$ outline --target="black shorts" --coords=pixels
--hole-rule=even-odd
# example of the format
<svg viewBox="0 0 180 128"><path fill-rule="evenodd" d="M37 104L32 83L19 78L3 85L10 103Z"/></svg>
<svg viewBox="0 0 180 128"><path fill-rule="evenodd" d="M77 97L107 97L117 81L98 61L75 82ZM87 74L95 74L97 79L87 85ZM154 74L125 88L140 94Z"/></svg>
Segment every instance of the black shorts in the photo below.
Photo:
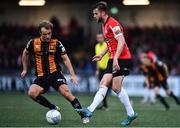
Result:
<svg viewBox="0 0 180 128"><path fill-rule="evenodd" d="M114 71L113 70L113 59L109 59L108 64L106 69L105 74L110 73L114 74L113 75L113 77L120 76L124 76L122 75L126 76L129 75L131 67L132 67L132 60L130 59L118 59L119 67L120 65L120 70Z"/></svg>
<svg viewBox="0 0 180 128"><path fill-rule="evenodd" d="M98 78L100 82L105 72L105 70L103 69L99 69L99 73Z"/></svg>
<svg viewBox="0 0 180 128"><path fill-rule="evenodd" d="M164 90L168 90L169 89L168 85L167 80L165 80L161 81L156 82L155 86L154 84L155 88L157 85L159 87L163 87Z"/></svg>
<svg viewBox="0 0 180 128"><path fill-rule="evenodd" d="M67 84L66 81L65 77L63 75L59 70L59 72L57 71L52 73L51 74L40 77L38 77L34 80L34 84L36 84L43 88L45 93L46 92L47 92L50 86L51 86L56 90L58 90L59 86L63 84Z"/></svg>

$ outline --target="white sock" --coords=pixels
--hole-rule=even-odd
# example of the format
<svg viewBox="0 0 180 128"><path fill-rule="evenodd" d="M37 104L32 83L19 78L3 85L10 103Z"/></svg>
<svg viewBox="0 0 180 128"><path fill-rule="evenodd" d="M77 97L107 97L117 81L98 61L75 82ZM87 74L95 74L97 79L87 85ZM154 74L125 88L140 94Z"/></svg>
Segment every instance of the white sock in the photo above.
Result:
<svg viewBox="0 0 180 128"><path fill-rule="evenodd" d="M149 95L149 89L145 88L144 95L144 97L143 101L146 102L148 101Z"/></svg>
<svg viewBox="0 0 180 128"><path fill-rule="evenodd" d="M155 103L155 97L154 90L152 89L150 89L150 101L153 103Z"/></svg>
<svg viewBox="0 0 180 128"><path fill-rule="evenodd" d="M151 101L151 89L149 89L148 92L148 100Z"/></svg>
<svg viewBox="0 0 180 128"><path fill-rule="evenodd" d="M95 96L93 101L89 107L88 108L89 111L93 112L96 108L103 100L107 92L108 88L105 86L101 85Z"/></svg>
<svg viewBox="0 0 180 128"><path fill-rule="evenodd" d="M128 116L133 116L134 115L134 111L130 102L127 92L122 88L120 93L118 93L118 97L123 105L124 105L125 108Z"/></svg>

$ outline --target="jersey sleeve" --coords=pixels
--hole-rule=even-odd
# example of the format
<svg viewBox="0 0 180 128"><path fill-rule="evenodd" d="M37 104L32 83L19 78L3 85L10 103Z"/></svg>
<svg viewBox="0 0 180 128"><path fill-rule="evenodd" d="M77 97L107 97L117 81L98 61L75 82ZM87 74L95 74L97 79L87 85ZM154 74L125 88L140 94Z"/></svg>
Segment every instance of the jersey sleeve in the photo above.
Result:
<svg viewBox="0 0 180 128"><path fill-rule="evenodd" d="M161 61L157 61L157 65L160 67L163 67L163 62Z"/></svg>
<svg viewBox="0 0 180 128"><path fill-rule="evenodd" d="M161 61L157 61L157 64L156 64L159 71L164 72L162 73L166 74L165 71L166 73L166 69L164 65L166 64Z"/></svg>
<svg viewBox="0 0 180 128"><path fill-rule="evenodd" d="M57 52L61 55L62 55L66 54L66 50L62 43L59 41L57 43Z"/></svg>
<svg viewBox="0 0 180 128"><path fill-rule="evenodd" d="M109 26L113 33L115 38L117 38L119 36L123 35L123 32L122 32L120 24L116 21L112 20L112 21Z"/></svg>
<svg viewBox="0 0 180 128"><path fill-rule="evenodd" d="M26 50L29 52L32 52L33 50L33 39L32 39L29 41L28 42L26 46Z"/></svg>

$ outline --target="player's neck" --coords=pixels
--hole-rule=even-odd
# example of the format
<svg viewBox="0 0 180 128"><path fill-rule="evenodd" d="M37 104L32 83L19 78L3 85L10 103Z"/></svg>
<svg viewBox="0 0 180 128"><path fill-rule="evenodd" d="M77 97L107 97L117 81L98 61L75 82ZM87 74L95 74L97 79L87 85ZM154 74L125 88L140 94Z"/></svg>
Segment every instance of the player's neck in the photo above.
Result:
<svg viewBox="0 0 180 128"><path fill-rule="evenodd" d="M104 25L107 21L109 16L107 15L106 14L103 18L103 23Z"/></svg>

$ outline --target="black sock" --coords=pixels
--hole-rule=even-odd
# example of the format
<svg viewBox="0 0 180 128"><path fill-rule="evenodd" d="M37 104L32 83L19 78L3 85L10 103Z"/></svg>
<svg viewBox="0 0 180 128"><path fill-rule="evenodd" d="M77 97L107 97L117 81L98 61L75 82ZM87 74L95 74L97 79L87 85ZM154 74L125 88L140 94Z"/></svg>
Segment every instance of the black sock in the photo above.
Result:
<svg viewBox="0 0 180 128"><path fill-rule="evenodd" d="M157 97L160 101L165 107L167 109L169 109L170 108L168 104L162 96L158 94Z"/></svg>
<svg viewBox="0 0 180 128"><path fill-rule="evenodd" d="M174 94L175 93L171 92L170 95L176 102L179 106L180 105L180 101L178 99Z"/></svg>
<svg viewBox="0 0 180 128"><path fill-rule="evenodd" d="M76 97L72 102L71 100L71 103L74 109L81 109L82 108L80 103ZM79 115L82 117L80 118L84 118L83 114L79 113Z"/></svg>
<svg viewBox="0 0 180 128"><path fill-rule="evenodd" d="M48 107L50 109L55 109L56 106L52 104L44 97L40 95L36 97L37 98L33 100L39 103L39 104L45 107Z"/></svg>

